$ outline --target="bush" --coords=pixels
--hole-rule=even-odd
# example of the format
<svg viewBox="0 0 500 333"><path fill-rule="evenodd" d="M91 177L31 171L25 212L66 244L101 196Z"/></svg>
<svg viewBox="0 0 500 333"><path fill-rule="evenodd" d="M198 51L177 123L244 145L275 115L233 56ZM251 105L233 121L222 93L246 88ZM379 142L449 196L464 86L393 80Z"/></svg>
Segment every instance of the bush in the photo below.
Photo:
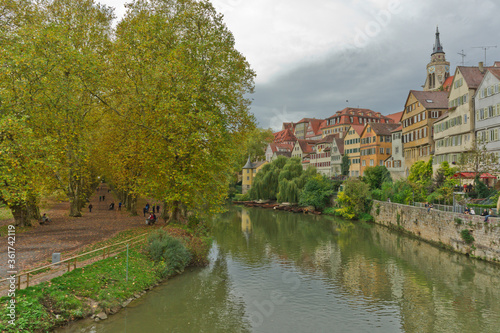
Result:
<svg viewBox="0 0 500 333"><path fill-rule="evenodd" d="M336 201L340 204L341 208L336 210L337 213L348 219L353 219L357 218L362 214L370 211L372 202L368 184L354 178L349 178L344 183L344 191L340 192Z"/></svg>
<svg viewBox="0 0 500 333"><path fill-rule="evenodd" d="M330 199L334 192L333 187L333 182L329 179L324 176L318 174L309 179L305 185L303 190L300 194L300 198L299 205L304 206L313 206L317 209L322 209L329 203Z"/></svg>
<svg viewBox="0 0 500 333"><path fill-rule="evenodd" d="M150 234L148 238L148 243L146 246L146 250L153 261L160 263L159 268L159 272L162 277L166 277L182 270L191 262L191 255L181 241L170 236L168 234L165 230L160 229Z"/></svg>
<svg viewBox="0 0 500 333"><path fill-rule="evenodd" d="M205 237L192 237L186 245L192 256L189 264L195 266L206 266L208 263L208 254L210 249L211 243L211 238Z"/></svg>
<svg viewBox="0 0 500 333"><path fill-rule="evenodd" d="M468 229L463 229L461 232L461 236L464 241L468 244L471 244L475 240L474 238Z"/></svg>
<svg viewBox="0 0 500 333"><path fill-rule="evenodd" d="M250 197L248 193L242 194L238 194L240 193L236 194L235 193L234 200L237 201L249 201L250 199Z"/></svg>

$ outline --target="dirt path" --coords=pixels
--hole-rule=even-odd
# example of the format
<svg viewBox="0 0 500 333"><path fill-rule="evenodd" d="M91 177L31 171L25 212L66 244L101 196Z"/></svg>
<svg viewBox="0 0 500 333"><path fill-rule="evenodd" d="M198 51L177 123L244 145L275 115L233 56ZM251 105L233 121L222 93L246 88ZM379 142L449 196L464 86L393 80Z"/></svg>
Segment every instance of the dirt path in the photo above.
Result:
<svg viewBox="0 0 500 333"><path fill-rule="evenodd" d="M68 216L69 210L69 203L60 203L45 212L52 219L50 223L33 228L26 232L17 234L15 246L16 252L16 268L18 272L42 265L52 258L52 253L61 253L76 250L90 244L108 239L121 231L144 226L145 222L142 212L137 216L130 216L126 210L118 211L118 201L108 189L105 183L100 185L99 190L95 192L90 201L94 205L91 213L87 207L82 212L83 216L77 218ZM4 250L0 254L0 279L7 276L7 237L2 237ZM109 211L108 207L111 202L115 202L115 210ZM2 224L12 224L13 220L2 221ZM99 201L99 196L105 195L105 201Z"/></svg>

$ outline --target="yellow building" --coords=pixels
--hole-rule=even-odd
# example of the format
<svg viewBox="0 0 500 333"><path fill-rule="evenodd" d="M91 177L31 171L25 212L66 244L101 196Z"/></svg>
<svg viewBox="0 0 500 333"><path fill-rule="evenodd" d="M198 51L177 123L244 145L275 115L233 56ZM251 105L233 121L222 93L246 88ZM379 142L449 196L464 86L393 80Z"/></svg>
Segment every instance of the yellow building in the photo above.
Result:
<svg viewBox="0 0 500 333"><path fill-rule="evenodd" d="M350 164L349 169L349 177L360 177L360 137L362 132L364 128L364 125L350 125L345 133L344 142L344 154L348 154Z"/></svg>
<svg viewBox="0 0 500 333"><path fill-rule="evenodd" d="M444 91L419 91L411 90L407 98L405 105L405 110L401 119L402 127L402 137L404 149L405 169L406 176L408 176L411 165L420 160L427 162L434 153L434 145L432 127L434 123L448 108L448 92Z"/></svg>
<svg viewBox="0 0 500 333"><path fill-rule="evenodd" d="M249 157L242 171L242 193L244 194L248 192L252 186L253 180L256 175L261 169L264 165L268 163L267 161L259 161L252 163Z"/></svg>
<svg viewBox="0 0 500 333"><path fill-rule="evenodd" d="M360 159L361 163L360 170L360 176L364 176L364 171L367 167L380 166L384 166L384 161L390 157L392 153L392 135L391 131L400 126L400 124L369 123L365 127L360 137L361 141L360 150Z"/></svg>

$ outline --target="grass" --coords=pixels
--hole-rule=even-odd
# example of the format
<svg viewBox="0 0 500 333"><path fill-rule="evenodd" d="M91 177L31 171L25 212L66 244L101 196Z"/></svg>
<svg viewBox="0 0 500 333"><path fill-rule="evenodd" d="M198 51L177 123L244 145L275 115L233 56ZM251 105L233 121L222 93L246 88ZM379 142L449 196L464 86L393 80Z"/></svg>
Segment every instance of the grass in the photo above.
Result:
<svg viewBox="0 0 500 333"><path fill-rule="evenodd" d="M12 219L13 217L13 216L10 209L8 207L4 206L0 207L0 220L5 220Z"/></svg>
<svg viewBox="0 0 500 333"><path fill-rule="evenodd" d="M9 325L8 308L9 297L0 297L0 332L41 332L48 331L69 321L84 317L119 306L126 300L156 284L162 280L162 272L165 268L165 262L155 263L145 251L142 243L129 248L128 282L126 279L126 251L82 268L78 268L70 272L46 282L16 292L16 310L17 316L15 325ZM144 232L143 228L139 228L122 232L107 241L97 243L85 248L82 252L101 247L127 239ZM201 239L178 228L167 228L169 234L181 240L195 257L197 250L193 251L188 245L192 245L192 239ZM200 251L205 254L209 251ZM195 265L200 263L191 262Z"/></svg>

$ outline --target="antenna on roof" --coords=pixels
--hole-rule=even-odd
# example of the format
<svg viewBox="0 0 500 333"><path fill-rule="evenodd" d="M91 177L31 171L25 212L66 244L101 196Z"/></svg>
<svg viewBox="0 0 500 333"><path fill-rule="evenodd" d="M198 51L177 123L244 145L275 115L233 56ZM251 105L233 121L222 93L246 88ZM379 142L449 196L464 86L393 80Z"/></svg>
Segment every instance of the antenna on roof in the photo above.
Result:
<svg viewBox="0 0 500 333"><path fill-rule="evenodd" d="M466 53L465 55L463 48L461 51L461 53L457 53L462 57L462 66L466 65L465 64L464 59L466 57Z"/></svg>
<svg viewBox="0 0 500 333"><path fill-rule="evenodd" d="M495 46L485 46L471 47L474 48L479 48L483 49L485 53L484 66L486 66L486 55L487 49L492 48L497 48L496 44Z"/></svg>

